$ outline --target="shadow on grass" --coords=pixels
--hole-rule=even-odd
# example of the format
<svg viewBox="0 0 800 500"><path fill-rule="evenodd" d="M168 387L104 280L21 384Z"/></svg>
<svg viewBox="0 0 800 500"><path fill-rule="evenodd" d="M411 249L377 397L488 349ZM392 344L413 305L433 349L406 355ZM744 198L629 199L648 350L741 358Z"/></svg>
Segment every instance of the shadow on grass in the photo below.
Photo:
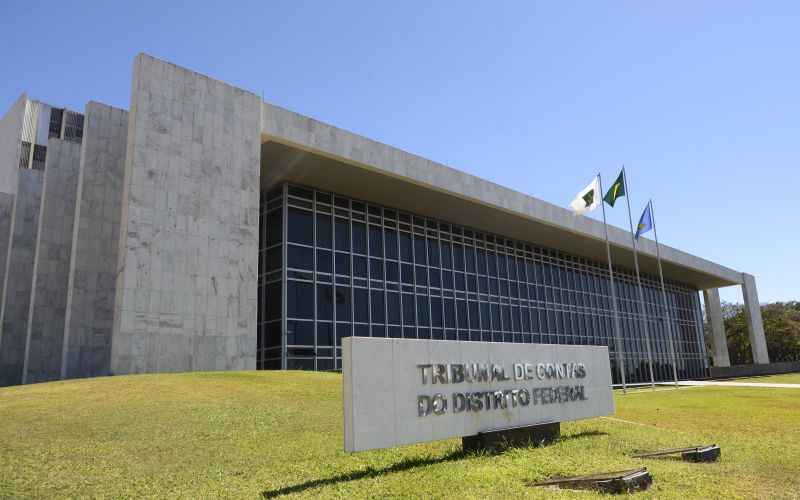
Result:
<svg viewBox="0 0 800 500"><path fill-rule="evenodd" d="M380 476L387 474L405 471L419 467L460 460L465 458L502 453L504 449L493 453L469 452L458 450L440 457L412 458L405 459L393 465L378 469L371 467L327 478L312 480L299 484L262 492L262 498L269 499L300 492L318 487ZM560 437L555 443L578 439L609 435L605 431L591 430Z"/></svg>
<svg viewBox="0 0 800 500"><path fill-rule="evenodd" d="M302 492L306 490L328 485L375 477L387 474L405 471L411 469L441 463L460 460L471 456L475 456L459 450L450 453L440 457L414 458L405 459L393 465L378 469L371 467L327 478L308 481L303 483L272 490L262 491L262 498L274 498L295 493Z"/></svg>
<svg viewBox="0 0 800 500"><path fill-rule="evenodd" d="M587 431L584 431L574 434L562 436L555 442L563 442L578 439L593 437L603 436L607 436L608 434L607 432L595 430L591 430Z"/></svg>

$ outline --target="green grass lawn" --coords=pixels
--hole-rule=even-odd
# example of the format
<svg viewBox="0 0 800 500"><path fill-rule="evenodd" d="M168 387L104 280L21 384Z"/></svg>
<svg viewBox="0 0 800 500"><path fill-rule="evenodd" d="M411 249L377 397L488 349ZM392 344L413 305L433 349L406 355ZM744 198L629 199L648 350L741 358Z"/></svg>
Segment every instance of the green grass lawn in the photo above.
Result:
<svg viewBox="0 0 800 500"><path fill-rule="evenodd" d="M613 419L600 418L562 425L562 440L544 448L515 449L496 456L462 454L458 439L349 455L343 452L340 375L302 372L231 372L132 376L60 382L0 389L0 497L222 497L269 498L290 495L313 497L381 497L392 496L477 498L496 497L592 497L594 493L532 488L525 483L557 475L626 469L646 465L655 477L652 489L636 496L660 498L797 498L800 486L800 391L789 389L725 388L715 387L616 394L617 412ZM634 451L715 442L723 447L720 463L692 464L669 458L642 460L627 457Z"/></svg>
<svg viewBox="0 0 800 500"><path fill-rule="evenodd" d="M720 381L743 382L773 383L800 384L800 373L790 373L786 374L742 378L726 379L720 379Z"/></svg>

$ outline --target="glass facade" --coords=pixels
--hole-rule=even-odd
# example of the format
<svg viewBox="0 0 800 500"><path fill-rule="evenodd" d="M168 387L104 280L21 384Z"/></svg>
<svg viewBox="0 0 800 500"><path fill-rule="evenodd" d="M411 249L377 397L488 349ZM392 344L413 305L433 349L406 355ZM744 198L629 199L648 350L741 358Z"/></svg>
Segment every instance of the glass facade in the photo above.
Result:
<svg viewBox="0 0 800 500"><path fill-rule="evenodd" d="M609 346L614 382L619 382L607 264L461 226L294 185L284 185L269 193L262 193L259 270L258 369L341 370L341 337L358 336ZM666 283L679 378L705 377L707 367L698 290L684 284ZM615 269L620 311L622 351L628 382L649 382L648 358L635 277L629 269ZM660 285L657 277L642 275L655 380L672 380L672 364Z"/></svg>

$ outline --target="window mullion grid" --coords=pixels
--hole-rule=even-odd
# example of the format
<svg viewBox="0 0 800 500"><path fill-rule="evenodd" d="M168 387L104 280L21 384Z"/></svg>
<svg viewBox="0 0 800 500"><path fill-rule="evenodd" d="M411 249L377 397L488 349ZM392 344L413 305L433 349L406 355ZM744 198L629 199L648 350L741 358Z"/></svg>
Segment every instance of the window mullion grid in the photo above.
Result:
<svg viewBox="0 0 800 500"><path fill-rule="evenodd" d="M461 228L461 240L464 250L464 270L467 271L467 252L471 251L475 257L475 279L477 280L478 294L478 330L480 331L481 341L483 341L483 314L481 311L480 277L481 275L478 266L478 241L477 236L473 230L471 241L468 242L464 234L464 228ZM486 303L489 308L489 315L490 321L492 314L492 306L489 302L489 294L487 289L486 298ZM455 271L455 249L453 252L453 271ZM488 333L490 341L492 337L491 327ZM485 286L489 286L488 280ZM469 309L469 303L466 308ZM455 284L452 286L455 288Z"/></svg>
<svg viewBox="0 0 800 500"><path fill-rule="evenodd" d="M575 325L573 321L574 312L576 309L575 305L572 300L573 289L575 289L572 270L572 261L570 260L564 259L563 273L565 282L563 295L565 298L566 305L565 310L566 317L565 322L565 333L567 337L567 343L575 344ZM569 328L566 327L567 323L569 324Z"/></svg>
<svg viewBox="0 0 800 500"><path fill-rule="evenodd" d="M544 297L548 332L548 339L553 343L558 343L558 338L555 320L555 300L553 283L552 264L549 254L542 254L543 262L543 272L545 297ZM555 337L555 342L552 342L554 335ZM551 317L553 321L551 326Z"/></svg>
<svg viewBox="0 0 800 500"><path fill-rule="evenodd" d="M468 340L470 337L470 317L468 293L467 279L466 253L466 249L468 244L465 232L463 227L461 227L461 242L463 261L464 267L462 273L464 277L464 282L465 286L464 290L465 312L466 319L465 322L465 332ZM456 300L456 308L457 306L457 298ZM454 282L454 289L455 287L455 280Z"/></svg>
<svg viewBox="0 0 800 500"><path fill-rule="evenodd" d="M314 337L314 342L313 346L314 352L314 370L318 372L318 319L318 303L317 272L318 268L317 263L317 221L316 192L312 190L312 226L313 232L312 239L313 275L313 315L314 321L313 325Z"/></svg>
<svg viewBox="0 0 800 500"><path fill-rule="evenodd" d="M563 319L563 313L566 306L564 302L563 290L561 282L560 265L560 260L554 257L553 274L554 298L556 310L557 308L556 319L557 341L560 345L566 343L565 327Z"/></svg>
<svg viewBox="0 0 800 500"><path fill-rule="evenodd" d="M493 338L495 333L499 334L501 341L503 340L504 336L502 312L502 301L500 291L500 283L498 259L498 251L496 243L496 237L493 238L494 243L491 243L491 251L493 256L495 272L494 279L498 284L496 293L494 297L498 312L497 318L498 322L496 324L494 316L492 313L492 326ZM489 273L489 263L487 257L487 276L489 276L489 280L491 283L492 277ZM491 287L489 285L490 303L492 295ZM487 255L488 257L489 244L487 239Z"/></svg>
<svg viewBox="0 0 800 500"><path fill-rule="evenodd" d="M501 250L503 253L503 259L506 270L505 287L507 291L507 295L510 295L510 291L508 287L508 276L507 257L505 253L505 243L501 246L498 242L498 237L495 235L495 252L497 264L498 296L502 337L503 341L505 341L507 331L511 331L510 325L506 325L506 320L503 313L503 306L506 305L510 313L510 297L503 297L501 289L503 279L500 274L500 267L499 263ZM507 305L503 300L508 300Z"/></svg>
<svg viewBox="0 0 800 500"><path fill-rule="evenodd" d="M412 258L412 278L414 290L413 291L413 307L415 318L414 326L415 338L419 338L419 320L417 296L417 291L416 268L417 264L416 253L415 231L414 226L414 217L410 215L410 225L409 223L410 231L411 244Z"/></svg>
<svg viewBox="0 0 800 500"><path fill-rule="evenodd" d="M517 252L522 252L517 247L516 241L512 241L512 247L509 268L513 266L515 278L513 281L513 286L516 286L516 297L509 297L512 302L516 301L516 306L518 313L517 317L518 331L513 333L518 335L521 343L525 343L525 336L524 323L522 317L522 307L524 307L523 302L520 283L525 280L524 273L520 275L518 263L519 256ZM514 314L512 309L512 327L514 323ZM510 286L512 286L511 277L509 275L509 280Z"/></svg>
<svg viewBox="0 0 800 500"><path fill-rule="evenodd" d="M610 343L610 332L606 332L606 324L611 312L604 307L610 284L597 271L595 265L588 261L563 259L547 250L529 253L523 243L522 248L523 272L519 274L515 249L512 256L513 263L509 262L505 238L502 244L498 244L498 237L494 236L492 245L496 264L501 252L505 261L506 278L509 289L508 296L487 294L490 333L513 334L514 314L512 302L511 286L516 286L516 308L526 307L530 326L526 331L520 323L520 332L533 338L535 329L556 337L556 342L566 342L569 334L573 342L581 322L585 322L588 330L594 330L595 325L601 327L593 338L588 338L582 328L578 334L583 341ZM681 354L678 361L686 366L685 370L698 373L703 370L703 348L699 334L683 335L692 328L698 332L697 299L693 300L686 290L669 283L668 305L664 309L664 319L673 318L676 325L676 351ZM625 326L623 333L623 357L627 365L632 366L642 358L643 354L634 324L640 322L642 314L646 317L653 298L644 305L644 309L632 310L631 285L626 274L620 271L620 301L626 310L621 312ZM288 320L287 316L288 298L288 184L283 184L281 209L283 226L281 246L283 262L281 296L282 317L281 322L282 338L281 367L286 370L288 362ZM432 266L430 262L425 263L427 280L425 295L428 302L429 322L427 327L433 339L432 289L430 279L432 270L438 270L443 279L444 272L449 272L455 282L455 267L448 271L443 268L443 245L447 244L455 261L455 240L445 241L441 229L437 223L434 237L428 234L428 222L426 218L421 229L427 258L429 240L437 242L439 262L438 266ZM314 235L313 245L314 253L314 366L318 369L319 329L317 286L317 217L316 190L312 207ZM419 338L419 311L416 301L418 284L416 274L419 257L416 246L414 219L412 215L410 223L410 231L412 262L413 301L415 336ZM372 331L372 282L370 228L369 216L365 213L367 278L367 301L370 336ZM384 244L381 254L384 277L384 333L388 336L388 289L386 285L387 252L385 246L386 219L384 210L381 206L381 240ZM354 276L354 265L352 200L349 200L348 222L350 230L350 303L353 328L355 323ZM478 259L478 240L476 235L471 245L463 239L463 229L460 238L465 260L468 252L472 252L475 262L476 285L480 274ZM665 355L663 349L666 336L671 332L657 329L654 323L651 328L659 333L656 342L656 358L662 361ZM467 332L471 329L468 285L469 278L465 266L463 273L465 284L464 296ZM403 301L402 278L398 283L400 328L403 333L405 320ZM452 295L455 330L459 330L459 312L457 291L453 285ZM475 292L478 308L478 328L482 333L485 321L481 305L479 286ZM399 217L396 229L397 236L398 270L402 277L400 224ZM442 331L447 330L444 290L440 285ZM260 293L262 317L266 318L266 287L262 286ZM336 287L335 241L332 241L333 270L331 287ZM499 318L500 325L496 325L492 313L492 296L500 311ZM258 334L265 346L266 319L258 326ZM336 221L335 204L332 203L330 217L333 234ZM543 273L540 286L538 283L537 259L541 260ZM511 324L507 325L502 309L504 305L509 308ZM517 278L512 284L510 265L516 266ZM524 285L527 289L525 304L521 298L520 289ZM334 342L334 365L341 358ZM333 320L333 331L335 336L337 317L334 303ZM652 291L651 280L645 277L643 286L648 286L648 292ZM577 299L579 292L587 303L579 307ZM534 322L533 315L544 312L543 320ZM259 255L259 261L265 270L265 255ZM484 262L487 281L491 279L488 272L488 262ZM592 307L591 302L603 299L603 304ZM554 331L550 331L550 322L547 317L552 315ZM257 357L263 364L264 352L258 352ZM262 213L262 227L266 224L266 214ZM544 297L539 297L539 287L545 291ZM596 285L603 285L606 289L598 290ZM498 267L497 280L501 280ZM572 300L573 288L576 301ZM455 227L450 233L455 236ZM540 323L536 329L533 323ZM523 313L520 309L520 321ZM532 287L535 294L530 293Z"/></svg>
<svg viewBox="0 0 800 500"><path fill-rule="evenodd" d="M484 261L485 273L487 281L487 290L486 297L487 297L489 321L488 320L489 327L490 339L494 340L495 330L494 319L492 311L492 301L491 280L491 276L489 272L489 246L487 235L484 235L483 248L485 257Z"/></svg>
<svg viewBox="0 0 800 500"><path fill-rule="evenodd" d="M402 271L403 263L401 252L401 215L400 211L395 211L396 219L396 226L395 230L397 235L396 239L398 274L398 289L400 328L401 338L405 338L405 326L403 306L403 275ZM388 316L387 318L387 325L388 323Z"/></svg>
<svg viewBox="0 0 800 500"><path fill-rule="evenodd" d="M331 340L332 346L332 365L334 370L338 369L339 358L340 360L339 351L340 347L337 344L338 337L337 324L337 286L336 257L337 253L336 246L336 225L334 195L330 192L330 215L329 213L331 232L331 254L332 258L331 269L332 317L332 336Z"/></svg>
<svg viewBox="0 0 800 500"><path fill-rule="evenodd" d="M444 303L443 269L442 254L442 237L441 224L436 220L437 249L438 253L439 290L439 304L441 323L440 330L441 328L441 339L446 341L447 337L445 320Z"/></svg>
<svg viewBox="0 0 800 500"><path fill-rule="evenodd" d="M265 273L264 256L266 253L266 228L265 223L266 217L265 208L267 204L266 194L261 191L259 201L259 234L257 274L258 278L257 285L257 321L256 332L257 336L256 353L256 369L262 369L262 351L264 346L264 342L262 334L262 322L265 318L264 314L265 300L263 293Z"/></svg>
<svg viewBox="0 0 800 500"><path fill-rule="evenodd" d="M478 316L477 320L478 326L477 330L481 339L483 338L483 325L481 309L480 290L480 275L478 265L477 242L478 242L477 233L473 231L473 241L471 246L471 250L473 254L475 276L476 278L476 288L475 293L477 302Z"/></svg>
<svg viewBox="0 0 800 500"><path fill-rule="evenodd" d="M523 242L522 247L522 255L521 257L524 276L524 280L518 275L518 279L524 281L526 292L526 302L525 307L529 318L528 329L527 333L521 324L521 330L523 335L527 334L527 339L523 336L523 340L527 340L527 343L533 343L533 326L531 314L530 299L530 284L528 280L528 274L527 251ZM520 320L522 320L522 309L520 312ZM522 303L521 297L519 302ZM519 265L518 267L518 272L519 274Z"/></svg>
<svg viewBox="0 0 800 500"><path fill-rule="evenodd" d="M538 343L542 343L542 338L540 314L541 309L539 305L538 294L538 287L536 263L534 249L531 247L530 252L526 252L526 274L528 269L527 261L530 261L530 272L528 276L529 292L529 299L532 339L535 339L538 335ZM539 326L535 328L533 318L534 313L537 319L536 324ZM531 295L531 288L533 292Z"/></svg>
<svg viewBox="0 0 800 500"><path fill-rule="evenodd" d="M429 334L428 338L433 339L433 323L431 299L431 290L430 269L431 267L428 242L428 221L427 217L424 221L424 237L426 257L426 266L425 266L427 278L427 285L426 289L427 293L427 303L429 315L428 316L428 324Z"/></svg>
<svg viewBox="0 0 800 500"><path fill-rule="evenodd" d="M510 251L507 249L508 254L506 259L507 261L507 271L509 283L509 308L511 323L511 329L512 341L514 341L515 335L520 334L519 338L521 339L521 312L518 319L520 319L519 332L514 331L515 307L519 311L519 290L518 281L519 277L516 267L516 249L514 245ZM514 274L518 277L512 281L511 267L514 266L515 270ZM516 300L511 294L512 287L516 287ZM515 242L511 242L513 246ZM516 306L514 303L515 299L516 301Z"/></svg>
<svg viewBox="0 0 800 500"><path fill-rule="evenodd" d="M373 327L372 316L372 306L371 283L372 279L371 266L370 237L370 221L369 206L364 202L364 218L365 236L366 256L367 278L367 301L368 325L369 337L373 336L372 331Z"/></svg>
<svg viewBox="0 0 800 500"><path fill-rule="evenodd" d="M595 317L598 316L598 311L591 307L592 279L592 272L593 266L589 261L585 261L585 264L583 268L584 290L583 294L584 300L584 310L586 311L587 325L587 335L594 325ZM608 339L606 330L604 328L598 330L603 333L601 338L607 347L611 350L613 342Z"/></svg>
<svg viewBox="0 0 800 500"><path fill-rule="evenodd" d="M352 200L348 198L348 211L347 218L349 227L348 242L348 253L350 261L350 270L349 274L350 290L350 305L351 309L350 322L350 335L355 336L356 321L355 310L355 277L354 256L353 233L353 223Z"/></svg>
<svg viewBox="0 0 800 500"><path fill-rule="evenodd" d="M446 239L442 239L441 236L445 231L440 232L440 263L442 270L441 284L442 288L443 326L447 331L446 318L445 294L447 293L452 301L453 307L453 334L455 340L460 340L458 336L458 325L457 308L455 294L454 259L454 252L453 248L454 240L454 233L455 227L451 224L447 224L448 227ZM448 245L449 251L450 269L445 269L443 258L444 252L443 245ZM445 281L444 274L449 272L450 276L451 288L448 290L445 289Z"/></svg>
<svg viewBox="0 0 800 500"><path fill-rule="evenodd" d="M282 294L281 307L282 311L281 318L281 368L286 371L288 363L287 357L288 353L287 347L288 337L288 323L287 319L288 311L287 307L288 295L288 195L288 184L284 183L282 187L282 240L281 244L282 248L282 279L281 296Z"/></svg>
<svg viewBox="0 0 800 500"><path fill-rule="evenodd" d="M454 250L455 240L454 241L456 227L451 225L450 228L450 239L447 243L450 249L450 268L448 271L450 274L452 284L451 289L449 292L452 296L453 310L453 316L455 336L456 340L461 340L458 335L459 329L458 327L459 323L458 321L459 317L455 286L455 252ZM442 280L444 283L444 276L442 276Z"/></svg>
<svg viewBox="0 0 800 500"><path fill-rule="evenodd" d="M384 317L384 337L389 338L389 326L388 303L388 291L387 260L386 254L385 221L384 207L380 207L380 218L381 222L379 230L380 231L381 245L382 250L381 263L383 274L383 295Z"/></svg>
<svg viewBox="0 0 800 500"><path fill-rule="evenodd" d="M508 293L508 297L505 298L508 300L508 318L510 323L511 323L508 327L509 335L511 335L511 341L514 342L514 307L511 303L511 275L510 271L508 267L508 247L505 240L503 240L503 252L506 254L502 257L505 262L506 270L506 281Z"/></svg>
<svg viewBox="0 0 800 500"><path fill-rule="evenodd" d="M538 343L542 343L541 332L541 324L539 316L540 306L539 308L537 274L534 250L529 245L526 250L526 273L529 287L529 310L531 325L532 343L538 337ZM533 319L534 314L537 316L536 324L539 327L535 327ZM530 261L530 273L528 273L528 267L527 262Z"/></svg>

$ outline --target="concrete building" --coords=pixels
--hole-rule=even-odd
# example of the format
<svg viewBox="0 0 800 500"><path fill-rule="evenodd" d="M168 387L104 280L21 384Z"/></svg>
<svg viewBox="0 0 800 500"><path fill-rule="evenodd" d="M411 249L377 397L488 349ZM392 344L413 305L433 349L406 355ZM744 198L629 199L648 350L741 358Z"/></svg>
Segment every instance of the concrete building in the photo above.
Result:
<svg viewBox="0 0 800 500"><path fill-rule="evenodd" d="M676 347L678 373L683 378L706 377L709 370L699 292L704 292L711 327L714 365L729 365L717 288L741 285L745 298L755 363L769 363L754 277L663 245L661 251L669 299L668 312L662 306L653 241L644 239L639 246L646 305L642 312L635 284L630 234L620 229L609 227L621 314L621 352L617 354L602 224L557 206L261 101L255 94L143 54L134 60L131 102L128 112L90 101L81 114L20 97L0 123L0 385L99 375L204 370L283 369L333 370L341 368L341 338L351 335L511 342L609 345L616 380L620 357L632 382L649 380L649 350L657 380L672 378L671 340ZM648 324L649 339L641 331L642 315Z"/></svg>

